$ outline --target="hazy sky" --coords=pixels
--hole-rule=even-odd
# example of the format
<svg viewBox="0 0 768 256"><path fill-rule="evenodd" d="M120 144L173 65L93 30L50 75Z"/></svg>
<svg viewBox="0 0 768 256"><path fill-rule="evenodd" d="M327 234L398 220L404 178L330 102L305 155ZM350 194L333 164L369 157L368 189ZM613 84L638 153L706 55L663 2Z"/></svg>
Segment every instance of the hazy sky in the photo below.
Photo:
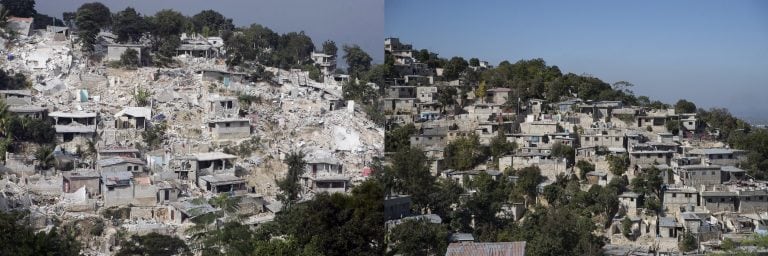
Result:
<svg viewBox="0 0 768 256"><path fill-rule="evenodd" d="M143 15L152 15L162 9L174 9L188 16L196 14L202 10L211 9L215 10L227 17L232 18L236 26L242 26L258 23L266 26L277 32L282 33L303 31L312 38L317 47L321 47L322 42L329 39L335 41L340 49L342 44L358 44L379 63L383 62L383 32L384 0L274 0L153 0L101 0L113 13L124 9L130 5ZM96 0L36 0L36 8L38 12L53 16L60 17L64 11L75 11L81 4Z"/></svg>
<svg viewBox="0 0 768 256"><path fill-rule="evenodd" d="M387 37L397 37L419 49L427 48L449 58L453 56L474 57L489 61L495 65L504 60L516 61L521 59L542 58L550 65L556 65L564 72L589 73L609 83L625 80L635 84L634 92L672 104L681 98L692 100L700 107L726 106L733 113L746 119L768 121L768 1L510 1L425 1L387 0L385 8L385 33Z"/></svg>

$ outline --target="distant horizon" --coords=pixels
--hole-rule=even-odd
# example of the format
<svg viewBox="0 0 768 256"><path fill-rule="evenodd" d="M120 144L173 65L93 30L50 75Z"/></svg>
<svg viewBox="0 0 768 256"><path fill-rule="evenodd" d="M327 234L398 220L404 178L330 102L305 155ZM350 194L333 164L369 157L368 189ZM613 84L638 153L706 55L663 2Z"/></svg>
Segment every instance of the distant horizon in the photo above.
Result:
<svg viewBox="0 0 768 256"><path fill-rule="evenodd" d="M63 12L75 12L83 3L100 2L107 6L113 13L121 11L130 6L143 15L150 16L163 9L171 9L180 12L186 16L192 16L203 10L211 9L220 13L227 18L231 18L236 27L246 26L256 23L267 27L280 34L303 31L311 37L317 49L321 49L323 41L334 40L339 48L339 55L343 54L341 49L344 44L357 44L372 57L374 63L383 63L383 54L381 36L383 32L384 0L363 1L349 0L320 1L306 0L261 0L257 2L252 2L232 0L207 1L203 0L185 0L183 4L178 4L182 1L164 0L135 0L131 1L109 0L96 1L92 0L58 0L54 1L37 1L35 8L39 13L61 19ZM345 66L344 61L339 62Z"/></svg>
<svg viewBox="0 0 768 256"><path fill-rule="evenodd" d="M698 108L709 109L715 107L728 109L735 116L755 124L768 123L768 101L762 99L768 92L768 1L741 1L730 3L715 1L699 1L623 3L608 1L562 2L509 2L489 1L482 4L465 2L437 4L433 1L418 1L388 0L385 9L385 37L399 37L402 42L413 45L415 49L428 49L447 59L457 55L467 59L475 57L495 65L504 60L515 62L522 59L542 58L549 65L558 66L563 73L590 74L610 84L619 81L633 82L635 95L644 96L670 104L686 99L695 103ZM428 23L412 22L412 18L420 16L426 7L432 14Z"/></svg>

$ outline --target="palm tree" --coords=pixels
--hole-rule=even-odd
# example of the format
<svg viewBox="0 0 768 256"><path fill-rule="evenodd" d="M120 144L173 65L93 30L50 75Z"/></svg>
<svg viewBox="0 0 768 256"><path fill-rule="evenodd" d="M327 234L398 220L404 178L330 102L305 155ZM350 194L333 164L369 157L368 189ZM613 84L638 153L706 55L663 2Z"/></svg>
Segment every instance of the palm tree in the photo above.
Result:
<svg viewBox="0 0 768 256"><path fill-rule="evenodd" d="M38 148L36 152L35 153L35 157L38 162L37 165L38 170L45 170L51 168L54 164L55 156L54 158L53 152L53 148L50 146L43 146L39 148Z"/></svg>
<svg viewBox="0 0 768 256"><path fill-rule="evenodd" d="M11 115L8 109L9 108L7 104L2 100L0 100L0 133L1 133L7 137L10 137L8 133L8 125L10 122Z"/></svg>
<svg viewBox="0 0 768 256"><path fill-rule="evenodd" d="M238 215L228 216L237 212L240 208L239 204L241 197L231 197L226 193L221 193L216 196L210 199L211 205L215 206L223 210L225 217L235 217Z"/></svg>
<svg viewBox="0 0 768 256"><path fill-rule="evenodd" d="M288 166L288 172L285 178L278 181L277 184L283 194L277 196L283 203L285 207L288 207L290 203L299 199L301 195L301 188L299 182L300 177L304 174L305 170L306 162L304 159L305 155L302 151L290 153L284 161Z"/></svg>
<svg viewBox="0 0 768 256"><path fill-rule="evenodd" d="M7 20L9 15L9 11L2 5L0 3L0 27L5 27L7 24Z"/></svg>

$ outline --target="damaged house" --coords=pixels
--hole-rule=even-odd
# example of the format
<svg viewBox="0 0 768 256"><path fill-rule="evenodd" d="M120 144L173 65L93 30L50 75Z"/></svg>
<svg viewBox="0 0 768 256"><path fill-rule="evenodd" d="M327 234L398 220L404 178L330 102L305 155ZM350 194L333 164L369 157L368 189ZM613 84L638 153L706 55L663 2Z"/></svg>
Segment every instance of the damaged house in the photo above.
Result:
<svg viewBox="0 0 768 256"><path fill-rule="evenodd" d="M176 171L178 175L179 179L188 180L192 180L201 188L214 193L246 190L246 183L244 179L235 176L234 160L238 158L236 156L220 152L207 152L205 153L197 153L187 157L182 165L182 169Z"/></svg>
<svg viewBox="0 0 768 256"><path fill-rule="evenodd" d="M84 187L86 188L86 192L89 197L100 193L100 175L94 170L78 170L64 173L63 178L63 193L72 193Z"/></svg>
<svg viewBox="0 0 768 256"><path fill-rule="evenodd" d="M78 138L90 139L95 135L96 131L97 118L98 114L96 113L82 112L61 112L57 111L49 114L50 117L54 118L57 141L64 142L68 142Z"/></svg>

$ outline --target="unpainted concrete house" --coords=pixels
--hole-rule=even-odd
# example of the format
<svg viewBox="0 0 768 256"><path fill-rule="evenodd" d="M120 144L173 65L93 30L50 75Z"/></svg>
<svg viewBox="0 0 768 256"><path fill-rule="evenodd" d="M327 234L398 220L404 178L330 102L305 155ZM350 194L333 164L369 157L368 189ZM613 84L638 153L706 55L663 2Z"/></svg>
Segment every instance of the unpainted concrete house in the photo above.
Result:
<svg viewBox="0 0 768 256"><path fill-rule="evenodd" d="M684 185L696 187L700 187L702 185L709 186L714 185L721 184L722 180L721 167L717 165L688 165L679 167L679 174Z"/></svg>
<svg viewBox="0 0 768 256"><path fill-rule="evenodd" d="M666 211L670 213L675 213L689 211L694 211L699 207L701 203L698 191L692 187L680 186L670 186L664 191L663 200L663 206Z"/></svg>
<svg viewBox="0 0 768 256"><path fill-rule="evenodd" d="M208 152L204 153L196 153L189 156L183 160L181 169L174 171L178 174L178 179L195 181L195 184L199 184L199 177L216 174L234 174L234 167L233 160L237 158L237 156L232 155L220 152Z"/></svg>
<svg viewBox="0 0 768 256"><path fill-rule="evenodd" d="M151 109L146 107L127 107L122 110L114 115L115 119L115 128L120 129L130 129L143 130L147 127L147 123L151 120Z"/></svg>
<svg viewBox="0 0 768 256"><path fill-rule="evenodd" d="M226 119L216 119L208 121L208 131L211 135L214 140L233 140L245 138L250 136L251 132L251 126L250 119L242 118L228 118Z"/></svg>
<svg viewBox="0 0 768 256"><path fill-rule="evenodd" d="M47 108L31 105L23 105L21 106L9 106L8 111L13 115L22 118L41 119L45 119L47 116Z"/></svg>
<svg viewBox="0 0 768 256"><path fill-rule="evenodd" d="M317 193L327 192L331 193L338 192L346 192L349 186L349 178L344 174L343 165L336 159L329 157L311 157L306 160L307 164L305 174L302 178L305 188L310 191Z"/></svg>
<svg viewBox="0 0 768 256"><path fill-rule="evenodd" d="M100 175L94 170L77 170L69 172L65 172L63 176L63 193L71 193L76 191L83 187L87 188L86 189L86 193L90 196L97 195L100 193Z"/></svg>
<svg viewBox="0 0 768 256"><path fill-rule="evenodd" d="M101 194L103 195L105 207L127 205L133 202L134 197L133 173L128 171L113 171L111 172L102 172L101 177Z"/></svg>
<svg viewBox="0 0 768 256"><path fill-rule="evenodd" d="M56 137L59 142L67 142L79 137L88 139L93 137L96 133L97 113L79 112L60 112L56 111L49 114L50 117L54 118L55 122Z"/></svg>
<svg viewBox="0 0 768 256"><path fill-rule="evenodd" d="M247 76L245 73L232 72L216 70L205 69L197 71L198 74L200 74L201 80L205 82L218 82L223 83L226 87L232 82L237 82L242 83Z"/></svg>
<svg viewBox="0 0 768 256"><path fill-rule="evenodd" d="M214 174L210 175L201 176L198 181L198 186L201 188L214 193L233 192L246 190L246 181L242 178L237 177L231 174Z"/></svg>
<svg viewBox="0 0 768 256"><path fill-rule="evenodd" d="M32 94L30 90L0 90L0 97L6 104L10 106L14 106L27 105L32 104Z"/></svg>
<svg viewBox="0 0 768 256"><path fill-rule="evenodd" d="M148 46L139 44L107 44L107 54L104 58L108 61L119 61L124 52L128 49L132 49L136 51L139 58L139 62L143 64L146 60L142 57L148 53Z"/></svg>
<svg viewBox="0 0 768 256"><path fill-rule="evenodd" d="M97 168L99 171L104 172L128 171L135 174L144 172L144 169L146 165L145 162L140 159L136 158L122 157L112 157L110 158L102 158L96 162Z"/></svg>
<svg viewBox="0 0 768 256"><path fill-rule="evenodd" d="M323 53L311 52L311 58L315 64L319 67L323 75L330 75L334 73L336 69L336 56Z"/></svg>

